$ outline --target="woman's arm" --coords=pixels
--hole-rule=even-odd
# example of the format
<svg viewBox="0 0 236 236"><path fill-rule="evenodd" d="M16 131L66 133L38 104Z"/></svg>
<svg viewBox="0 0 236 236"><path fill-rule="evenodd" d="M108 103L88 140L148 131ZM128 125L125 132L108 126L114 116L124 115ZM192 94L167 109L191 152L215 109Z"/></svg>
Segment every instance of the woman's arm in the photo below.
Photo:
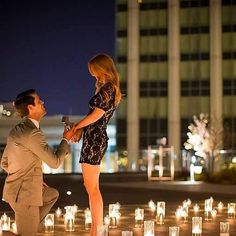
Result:
<svg viewBox="0 0 236 236"><path fill-rule="evenodd" d="M89 125L97 121L98 120L104 115L105 111L99 108L95 107L93 111L77 123L74 125L73 130L74 132L79 129Z"/></svg>

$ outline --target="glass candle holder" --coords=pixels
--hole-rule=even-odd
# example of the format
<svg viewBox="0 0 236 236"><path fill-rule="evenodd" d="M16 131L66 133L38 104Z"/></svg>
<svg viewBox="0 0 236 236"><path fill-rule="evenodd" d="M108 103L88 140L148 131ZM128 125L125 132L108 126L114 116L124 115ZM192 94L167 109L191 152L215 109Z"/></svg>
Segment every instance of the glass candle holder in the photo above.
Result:
<svg viewBox="0 0 236 236"><path fill-rule="evenodd" d="M205 209L205 220L207 221L211 220L211 214L213 201L212 198L208 198L210 199L206 199L205 202L205 206L204 211Z"/></svg>
<svg viewBox="0 0 236 236"><path fill-rule="evenodd" d="M5 212L1 217L1 227L2 231L9 231L10 229L10 225L11 227L10 222L10 217L7 216Z"/></svg>
<svg viewBox="0 0 236 236"><path fill-rule="evenodd" d="M18 234L16 222L14 221L11 226L12 231L14 234ZM1 232L1 231L0 230L0 232ZM1 235L1 234L0 233L0 235Z"/></svg>
<svg viewBox="0 0 236 236"><path fill-rule="evenodd" d="M62 214L62 212L61 208L58 207L55 211L55 215L58 219Z"/></svg>
<svg viewBox="0 0 236 236"><path fill-rule="evenodd" d="M105 225L109 226L110 224L110 219L109 215L106 215L104 218L104 225Z"/></svg>
<svg viewBox="0 0 236 236"><path fill-rule="evenodd" d="M133 232L131 231L122 231L121 234L122 232L121 236L133 236Z"/></svg>
<svg viewBox="0 0 236 236"><path fill-rule="evenodd" d="M198 204L195 204L193 207L194 213L197 214L199 212L200 208Z"/></svg>
<svg viewBox="0 0 236 236"><path fill-rule="evenodd" d="M135 227L143 227L144 215L144 209L137 208L136 210L135 208Z"/></svg>
<svg viewBox="0 0 236 236"><path fill-rule="evenodd" d="M109 204L109 213L110 223L109 227L112 228L116 228L117 226L117 219L119 216L119 209L117 205L118 204Z"/></svg>
<svg viewBox="0 0 236 236"><path fill-rule="evenodd" d="M195 236L201 236L202 232L202 217L192 217L192 235Z"/></svg>
<svg viewBox="0 0 236 236"><path fill-rule="evenodd" d="M75 217L73 211L68 211L68 209L64 216L64 219L65 231L71 232L75 230L75 223L74 225Z"/></svg>
<svg viewBox="0 0 236 236"><path fill-rule="evenodd" d="M165 203L164 201L160 201L158 202L157 203L157 213L156 218L157 224L164 224L165 212Z"/></svg>
<svg viewBox="0 0 236 236"><path fill-rule="evenodd" d="M152 212L154 212L156 210L156 206L154 202L151 200L150 200L148 204L149 207Z"/></svg>
<svg viewBox="0 0 236 236"><path fill-rule="evenodd" d="M228 218L234 219L235 217L235 206L236 204L234 203L228 203Z"/></svg>
<svg viewBox="0 0 236 236"><path fill-rule="evenodd" d="M97 236L108 236L108 226L106 225L98 225L97 228Z"/></svg>
<svg viewBox="0 0 236 236"><path fill-rule="evenodd" d="M92 219L91 214L91 212L89 208L87 208L84 210L85 218L85 229L87 230L91 228Z"/></svg>
<svg viewBox="0 0 236 236"><path fill-rule="evenodd" d="M154 228L154 221L144 221L144 236L154 236L155 231Z"/></svg>
<svg viewBox="0 0 236 236"><path fill-rule="evenodd" d="M172 226L170 227L169 228L169 236L179 236L179 231L180 231L178 226Z"/></svg>
<svg viewBox="0 0 236 236"><path fill-rule="evenodd" d="M44 220L44 223L45 233L53 233L54 231L54 214L47 214Z"/></svg>
<svg viewBox="0 0 236 236"><path fill-rule="evenodd" d="M230 234L230 223L228 222L220 222L220 236L229 236Z"/></svg>
<svg viewBox="0 0 236 236"><path fill-rule="evenodd" d="M223 209L224 205L222 202L219 202L217 206L218 207L218 211L220 211L220 213Z"/></svg>

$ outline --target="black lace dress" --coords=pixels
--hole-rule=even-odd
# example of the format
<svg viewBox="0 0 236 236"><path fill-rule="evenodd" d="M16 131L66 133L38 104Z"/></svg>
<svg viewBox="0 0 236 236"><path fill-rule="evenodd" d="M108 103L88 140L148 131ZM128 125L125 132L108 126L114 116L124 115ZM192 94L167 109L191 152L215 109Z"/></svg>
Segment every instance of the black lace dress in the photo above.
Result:
<svg viewBox="0 0 236 236"><path fill-rule="evenodd" d="M115 92L111 84L107 83L101 87L98 93L93 96L89 102L90 114L94 109L95 107L99 108L105 111L104 115L100 119L93 123L85 127L84 128L83 138L82 151L81 149L80 163L86 163L94 165L99 165L106 151L108 143L108 138L106 130L109 121L112 115L116 108L115 103ZM110 96L108 102L105 102L105 98L104 91Z"/></svg>

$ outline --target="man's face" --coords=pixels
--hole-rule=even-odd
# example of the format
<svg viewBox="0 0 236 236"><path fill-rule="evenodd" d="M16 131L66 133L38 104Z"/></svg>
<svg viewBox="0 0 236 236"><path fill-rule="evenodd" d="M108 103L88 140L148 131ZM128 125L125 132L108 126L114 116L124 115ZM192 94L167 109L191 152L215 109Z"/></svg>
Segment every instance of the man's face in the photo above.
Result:
<svg viewBox="0 0 236 236"><path fill-rule="evenodd" d="M44 106L44 102L42 101L38 95L39 94L35 94L33 95L34 99L34 103L36 104L32 105L29 105L29 116L34 119L39 121L46 113L46 110Z"/></svg>

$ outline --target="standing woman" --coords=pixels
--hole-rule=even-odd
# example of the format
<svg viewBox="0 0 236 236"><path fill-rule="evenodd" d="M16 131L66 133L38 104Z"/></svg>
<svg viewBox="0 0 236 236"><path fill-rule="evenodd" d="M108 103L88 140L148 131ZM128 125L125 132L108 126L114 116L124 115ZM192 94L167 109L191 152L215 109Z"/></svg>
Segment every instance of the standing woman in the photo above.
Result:
<svg viewBox="0 0 236 236"><path fill-rule="evenodd" d="M83 128L83 141L80 159L84 183L89 197L89 203L92 216L92 224L90 234L90 236L97 236L97 226L103 224L103 201L99 187L100 163L106 151L108 143L108 138L106 130L109 121L117 107L121 99L121 95L118 72L113 61L107 54L98 54L89 61L88 66L90 74L96 78L96 92L89 102L89 106L90 110L87 116L85 117L72 128L72 132L76 133L79 129Z"/></svg>

